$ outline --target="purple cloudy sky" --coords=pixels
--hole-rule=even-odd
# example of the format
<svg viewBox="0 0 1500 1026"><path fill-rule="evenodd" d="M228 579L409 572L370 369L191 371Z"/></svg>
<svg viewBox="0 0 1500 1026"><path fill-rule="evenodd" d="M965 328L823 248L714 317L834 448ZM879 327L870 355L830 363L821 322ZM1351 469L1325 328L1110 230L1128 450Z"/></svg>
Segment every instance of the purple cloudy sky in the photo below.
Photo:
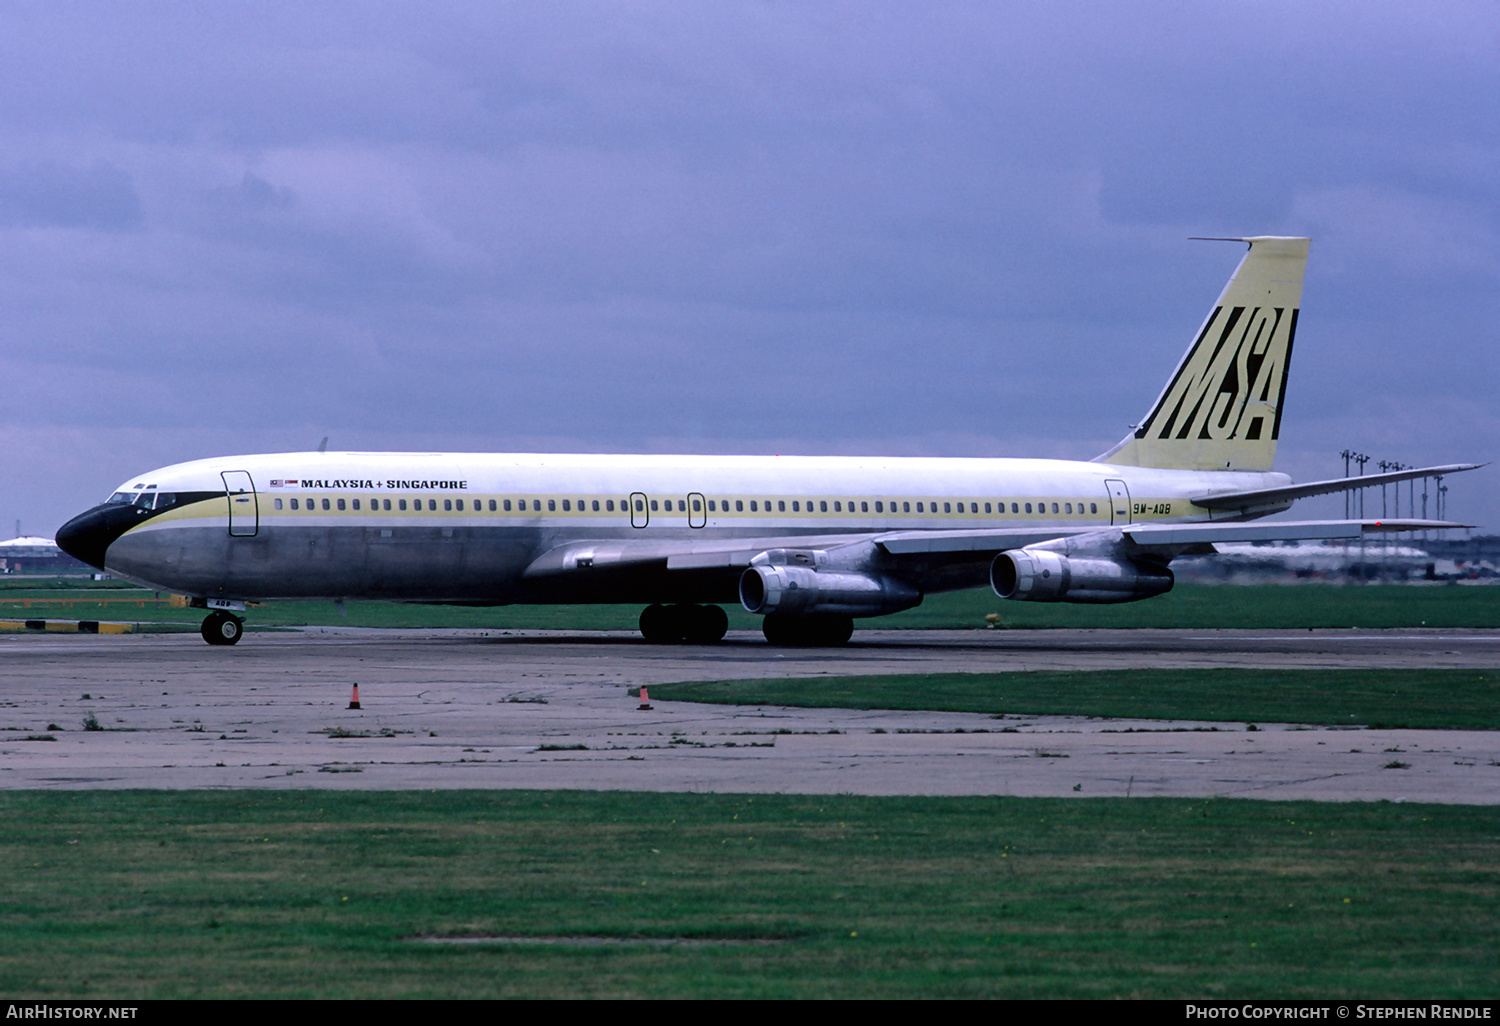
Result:
<svg viewBox="0 0 1500 1026"><path fill-rule="evenodd" d="M1242 253L1189 235L1308 234L1314 239L1278 465L1302 480L1341 474L1343 447L1410 464L1493 459L1499 452L1500 13L1493 2L972 3L782 2L69 3L16 0L0 16L0 534L45 534L134 474L175 461L238 452L330 448L1095 456L1144 413ZM1500 531L1492 469L1450 480L1450 513Z"/></svg>

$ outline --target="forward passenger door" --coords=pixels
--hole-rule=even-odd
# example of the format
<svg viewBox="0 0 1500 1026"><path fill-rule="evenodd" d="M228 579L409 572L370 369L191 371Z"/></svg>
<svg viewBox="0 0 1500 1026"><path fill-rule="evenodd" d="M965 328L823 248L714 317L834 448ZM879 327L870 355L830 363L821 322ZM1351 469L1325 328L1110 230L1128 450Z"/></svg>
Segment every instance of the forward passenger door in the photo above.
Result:
<svg viewBox="0 0 1500 1026"><path fill-rule="evenodd" d="M257 535L259 518L258 499L250 474L244 471L227 471L221 473L228 503L228 534L233 537L253 537Z"/></svg>

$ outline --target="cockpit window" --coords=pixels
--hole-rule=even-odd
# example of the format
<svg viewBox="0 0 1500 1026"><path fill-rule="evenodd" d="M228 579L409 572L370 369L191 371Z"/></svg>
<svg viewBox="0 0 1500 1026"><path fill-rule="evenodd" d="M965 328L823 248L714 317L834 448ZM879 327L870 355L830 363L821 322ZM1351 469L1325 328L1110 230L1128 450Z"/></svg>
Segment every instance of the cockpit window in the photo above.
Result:
<svg viewBox="0 0 1500 1026"><path fill-rule="evenodd" d="M173 506L178 499L175 493L159 493L149 490L143 491L121 491L115 493L106 501L105 505L134 505L143 509L161 511Z"/></svg>

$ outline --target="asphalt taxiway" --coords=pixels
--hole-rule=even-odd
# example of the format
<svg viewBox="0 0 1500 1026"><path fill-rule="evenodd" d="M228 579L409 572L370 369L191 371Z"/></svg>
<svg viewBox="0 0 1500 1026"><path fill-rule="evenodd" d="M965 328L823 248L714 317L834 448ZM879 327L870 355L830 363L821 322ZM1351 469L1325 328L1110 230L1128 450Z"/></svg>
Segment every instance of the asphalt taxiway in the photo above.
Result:
<svg viewBox="0 0 1500 1026"><path fill-rule="evenodd" d="M301 632L251 633L235 648L210 648L195 635L2 635L0 648L0 788L558 788L806 793L1253 797L1270 799L1395 800L1490 804L1500 802L1500 731L1390 730L1054 717L711 706L653 700L646 712L626 689L680 680L955 671L1198 667L1211 687L1215 667L1500 667L1500 631L861 631L845 649L775 650L754 634L733 633L719 646L662 647L614 633L330 629ZM358 683L361 709L346 708Z"/></svg>

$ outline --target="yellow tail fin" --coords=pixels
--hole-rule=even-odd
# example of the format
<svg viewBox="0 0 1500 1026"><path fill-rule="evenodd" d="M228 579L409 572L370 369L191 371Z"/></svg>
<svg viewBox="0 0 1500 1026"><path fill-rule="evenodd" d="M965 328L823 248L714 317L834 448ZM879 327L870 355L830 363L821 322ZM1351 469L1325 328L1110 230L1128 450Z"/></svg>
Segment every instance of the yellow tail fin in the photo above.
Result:
<svg viewBox="0 0 1500 1026"><path fill-rule="evenodd" d="M1161 396L1133 433L1094 462L1172 469L1268 471L1272 469L1309 245L1306 238L1256 237L1234 240L1249 243L1249 249Z"/></svg>

